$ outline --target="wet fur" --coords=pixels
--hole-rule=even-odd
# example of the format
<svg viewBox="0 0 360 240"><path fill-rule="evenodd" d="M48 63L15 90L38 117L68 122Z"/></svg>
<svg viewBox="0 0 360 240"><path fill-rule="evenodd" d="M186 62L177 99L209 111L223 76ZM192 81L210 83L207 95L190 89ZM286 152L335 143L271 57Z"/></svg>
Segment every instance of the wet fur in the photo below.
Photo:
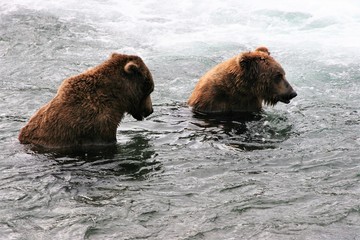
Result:
<svg viewBox="0 0 360 240"><path fill-rule="evenodd" d="M192 108L194 112L209 114L217 113L222 114L245 112L259 112L262 108L262 104L274 105L286 95L293 90L287 82L285 78L285 73L281 66L270 56L270 53L266 47L258 47L255 51L242 53L216 66L204 75L199 81L189 99L188 103ZM282 79L276 80L280 74Z"/></svg>
<svg viewBox="0 0 360 240"><path fill-rule="evenodd" d="M55 97L48 103L39 109L31 118L24 128L22 128L19 135L20 142L26 144L31 143L40 146L54 148L73 146L97 144L108 144L116 142L116 130L125 113L129 113L139 120L152 113L152 105L150 97L150 93L153 91L154 85L150 72L140 57L117 54L113 54L108 60L98 66L87 71L79 75L65 79L60 86Z"/></svg>

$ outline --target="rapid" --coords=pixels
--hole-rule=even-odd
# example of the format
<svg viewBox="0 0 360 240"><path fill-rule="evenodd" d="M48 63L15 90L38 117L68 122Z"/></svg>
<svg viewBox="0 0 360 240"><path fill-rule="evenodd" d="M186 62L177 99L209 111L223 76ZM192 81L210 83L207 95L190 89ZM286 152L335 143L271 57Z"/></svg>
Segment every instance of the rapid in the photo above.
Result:
<svg viewBox="0 0 360 240"><path fill-rule="evenodd" d="M269 239L360 239L360 119L359 115L360 81L360 2L354 0L344 1L286 1L282 0L262 1L211 0L205 1L178 1L150 0L136 1L90 0L83 1L5 0L0 2L0 195L0 239ZM127 115L118 128L116 146L66 154L54 151L37 152L19 143L17 139L18 133L35 111L52 98L63 80L98 64L108 58L112 52L140 55L149 68L155 81L155 89L153 93L154 113L141 123ZM252 121L221 121L194 117L186 103L198 79L213 66L241 52L252 50L261 45L268 46L272 56L285 68L287 79L299 95L287 105L280 103L273 107L266 107L260 119Z"/></svg>

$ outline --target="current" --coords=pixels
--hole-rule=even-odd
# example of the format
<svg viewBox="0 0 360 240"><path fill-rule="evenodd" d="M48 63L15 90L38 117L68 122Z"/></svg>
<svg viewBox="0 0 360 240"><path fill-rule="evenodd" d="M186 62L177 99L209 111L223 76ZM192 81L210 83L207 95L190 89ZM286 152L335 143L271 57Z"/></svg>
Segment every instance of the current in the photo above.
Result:
<svg viewBox="0 0 360 240"><path fill-rule="evenodd" d="M2 0L0 6L0 239L116 239L131 240L140 239L227 240L248 239L353 240L360 238L360 2L355 0L339 1L232 0L182 1L148 0L135 1L97 0L74 1L20 0ZM153 74L156 89L153 93L154 113L141 123L127 115L118 129L116 146L71 153L37 152L19 143L17 137L20 129L37 110L54 96L60 83L67 77L78 74L108 58L112 52L140 55ZM288 80L299 95L287 105L280 103L273 107L266 107L260 119L245 121L204 119L193 116L186 103L198 79L213 66L241 52L252 50L261 45L268 46L272 56L285 68Z"/></svg>

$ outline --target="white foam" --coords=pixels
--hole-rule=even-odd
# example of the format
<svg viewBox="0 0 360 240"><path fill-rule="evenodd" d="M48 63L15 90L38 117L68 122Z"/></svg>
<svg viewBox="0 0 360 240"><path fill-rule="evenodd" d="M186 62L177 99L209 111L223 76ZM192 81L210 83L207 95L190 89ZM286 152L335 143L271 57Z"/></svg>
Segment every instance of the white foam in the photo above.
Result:
<svg viewBox="0 0 360 240"><path fill-rule="evenodd" d="M1 3L2 14L21 8L25 8L49 12L65 20L72 20L83 21L104 31L112 38L116 38L125 33L138 40L146 46L159 51L174 51L186 53L197 48L199 43L217 45L228 42L232 42L253 48L259 45L266 45L271 48L297 51L306 54L316 51L319 56L342 58L350 55L346 60L350 61L355 56L360 56L360 2L355 0L351 0L344 2L334 0L326 1L315 1L311 0L295 1L276 0L268 1L257 0L247 1L227 0L223 1L219 0L195 1L190 0L174 1L157 0L131 1L97 1L93 0L75 2L70 0L58 1L36 0L15 0L8 3Z"/></svg>

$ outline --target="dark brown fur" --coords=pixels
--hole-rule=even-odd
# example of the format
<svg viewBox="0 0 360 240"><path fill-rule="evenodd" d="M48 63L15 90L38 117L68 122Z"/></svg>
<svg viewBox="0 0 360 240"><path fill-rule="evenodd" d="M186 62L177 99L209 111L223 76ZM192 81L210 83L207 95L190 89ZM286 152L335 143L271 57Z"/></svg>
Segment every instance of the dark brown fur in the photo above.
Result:
<svg viewBox="0 0 360 240"><path fill-rule="evenodd" d="M200 79L195 88L188 101L194 112L209 114L236 114L248 112L259 112L262 108L262 104L274 105L279 101L289 103L292 98L297 95L285 78L285 73L282 67L271 57L267 47L258 47L255 51L242 53L216 66L208 72Z"/></svg>
<svg viewBox="0 0 360 240"><path fill-rule="evenodd" d="M126 112L130 114L135 118L141 120L153 112L150 94L153 90L154 86L153 80L150 72L140 57L135 56L118 54L114 53L109 59L98 66L87 71L79 75L65 79L59 88L55 97L48 103L39 109L31 118L25 127L22 128L19 135L19 139L21 143L27 144L31 143L40 146L52 148L98 144L107 144L116 142L116 133L117 127Z"/></svg>

